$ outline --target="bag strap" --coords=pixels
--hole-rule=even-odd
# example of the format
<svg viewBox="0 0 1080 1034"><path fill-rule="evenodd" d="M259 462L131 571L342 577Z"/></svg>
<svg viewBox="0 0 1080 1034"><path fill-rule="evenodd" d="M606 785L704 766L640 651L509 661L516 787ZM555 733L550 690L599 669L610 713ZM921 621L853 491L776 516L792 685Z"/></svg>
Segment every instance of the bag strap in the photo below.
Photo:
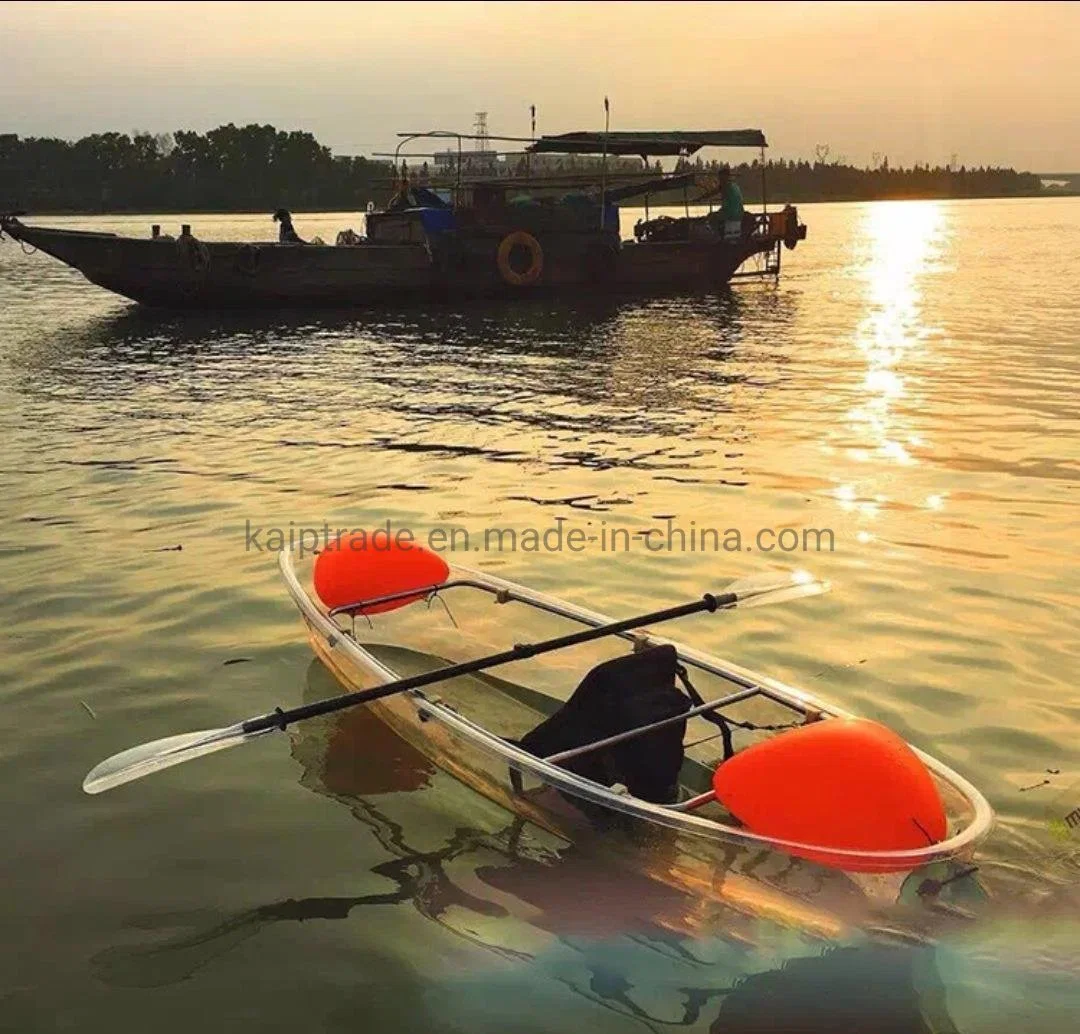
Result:
<svg viewBox="0 0 1080 1034"><path fill-rule="evenodd" d="M721 735L725 762L734 755L731 727L719 711L708 711L699 716L719 727ZM675 670L676 674L694 705L699 706L704 705L704 700L691 682L686 668L681 664L677 664Z"/></svg>

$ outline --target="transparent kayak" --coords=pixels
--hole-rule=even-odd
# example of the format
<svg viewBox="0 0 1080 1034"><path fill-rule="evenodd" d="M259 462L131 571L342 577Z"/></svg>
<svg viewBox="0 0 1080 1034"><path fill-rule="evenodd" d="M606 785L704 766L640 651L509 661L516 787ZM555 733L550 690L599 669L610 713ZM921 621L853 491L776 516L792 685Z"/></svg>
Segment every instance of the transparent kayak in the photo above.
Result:
<svg viewBox="0 0 1080 1034"><path fill-rule="evenodd" d="M862 923L867 911L899 900L903 888L958 873L994 822L990 805L973 785L939 760L915 750L930 772L946 808L947 837L927 846L886 852L850 850L759 835L741 826L709 793L713 772L724 756L720 732L700 716L687 719L678 800L666 805L640 799L619 785L606 786L561 767L558 759L533 756L515 742L563 705L588 670L639 645L672 644L706 705L757 731L737 730L742 748L780 728L808 721L853 716L818 697L645 630L637 630L408 692L367 704L384 722L443 769L509 811L571 841L602 838L606 848L636 852L667 881L757 913L767 913L835 937L850 917ZM287 589L302 615L315 653L347 690L367 689L516 646L612 622L612 618L476 570L454 565L439 590L390 612L368 615L327 610L311 587L313 557L301 559L284 550L279 561ZM805 858L816 851L833 859L827 867ZM596 820L598 814L612 816L611 824Z"/></svg>

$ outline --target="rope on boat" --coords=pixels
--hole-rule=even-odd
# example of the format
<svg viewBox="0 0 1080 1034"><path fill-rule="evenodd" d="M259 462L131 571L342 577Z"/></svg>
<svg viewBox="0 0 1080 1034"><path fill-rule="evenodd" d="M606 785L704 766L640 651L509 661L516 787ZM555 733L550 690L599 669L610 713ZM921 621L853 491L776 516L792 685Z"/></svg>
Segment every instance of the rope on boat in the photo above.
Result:
<svg viewBox="0 0 1080 1034"><path fill-rule="evenodd" d="M17 217L26 213L22 211L16 212L8 212L0 213L0 243L7 237L11 237L19 242L24 254L31 255L39 250L33 245L26 245L22 239L14 235L11 231L12 224L16 225L20 225Z"/></svg>
<svg viewBox="0 0 1080 1034"><path fill-rule="evenodd" d="M428 610L430 610L433 602L438 601L444 609L451 623L455 629L460 628L450 609L444 597L436 591L429 596L427 602Z"/></svg>
<svg viewBox="0 0 1080 1034"><path fill-rule="evenodd" d="M922 881L916 889L916 893L922 898L935 897L940 894L941 890L948 885L961 879L974 875L979 872L979 866L971 865L965 868L961 868L956 872L942 880L928 878Z"/></svg>
<svg viewBox="0 0 1080 1034"><path fill-rule="evenodd" d="M798 728L806 724L808 717L788 723L768 724L760 724L747 721L736 720L717 711L702 713L701 717L719 727L722 740L725 762L735 754L732 737L732 726L745 730L775 732ZM686 667L680 664L676 668L676 674L694 705L699 707L704 704L704 700L691 682Z"/></svg>

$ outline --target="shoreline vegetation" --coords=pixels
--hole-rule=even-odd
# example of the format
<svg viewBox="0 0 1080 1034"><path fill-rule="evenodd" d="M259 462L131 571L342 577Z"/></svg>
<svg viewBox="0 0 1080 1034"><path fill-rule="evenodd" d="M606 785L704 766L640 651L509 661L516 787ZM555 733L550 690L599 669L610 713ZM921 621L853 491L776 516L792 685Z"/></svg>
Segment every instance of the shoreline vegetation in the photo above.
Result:
<svg viewBox="0 0 1080 1034"><path fill-rule="evenodd" d="M282 205L297 211L351 211L387 202L396 184L390 161L335 155L309 132L281 131L270 125L225 125L203 134L182 130L169 134L96 133L76 141L0 134L0 211L27 211L35 214L170 213L240 213L270 211ZM767 160L764 168L769 204L844 201L1036 197L1068 196L1076 191L1047 188L1037 174L996 167L936 166L890 167L887 157L875 155L875 167L861 168L829 157L828 148L819 147L815 160ZM599 157L566 155L531 170L530 188L545 189L544 178L599 180ZM761 204L762 165L758 160L730 164L748 204ZM523 173L525 160L517 156L479 170L466 166L466 175L510 179ZM407 157L410 177L415 183L437 185L454 182L422 159ZM686 199L681 190L650 195L649 206L682 205ZM715 171L723 162L679 159L676 170ZM478 156L466 151L463 156L470 167Z"/></svg>

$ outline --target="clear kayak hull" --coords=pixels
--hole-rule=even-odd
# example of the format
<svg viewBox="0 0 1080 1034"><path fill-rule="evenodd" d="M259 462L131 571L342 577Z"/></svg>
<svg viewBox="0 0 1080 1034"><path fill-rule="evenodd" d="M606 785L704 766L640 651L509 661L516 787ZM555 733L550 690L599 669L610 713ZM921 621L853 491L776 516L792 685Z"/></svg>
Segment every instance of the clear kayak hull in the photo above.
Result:
<svg viewBox="0 0 1080 1034"><path fill-rule="evenodd" d="M667 884L752 914L766 916L833 939L852 923L863 925L897 900L904 878L927 866L962 863L993 824L990 806L973 786L938 760L920 753L938 786L949 817L949 835L940 843L899 852L852 852L849 872L834 848L827 852L841 863L827 868L798 857L823 845L791 843L757 835L742 827L717 804L691 809L684 804L706 790L722 749L717 729L696 717L687 722L682 804L663 805L633 797L621 787L604 786L521 750L514 742L566 700L585 672L601 661L627 652L627 641L671 642L653 633L635 632L402 694L368 704L389 727L450 774L514 814L572 842L601 840L605 851L629 856ZM280 560L286 587L303 616L314 653L348 690L368 689L421 672L582 628L610 623L608 617L464 567L453 567L447 585L435 596L371 618L328 613L311 590L310 564L283 552ZM732 700L723 713L761 725L774 725L802 717L846 717L845 712L809 694L673 642L704 700Z"/></svg>

